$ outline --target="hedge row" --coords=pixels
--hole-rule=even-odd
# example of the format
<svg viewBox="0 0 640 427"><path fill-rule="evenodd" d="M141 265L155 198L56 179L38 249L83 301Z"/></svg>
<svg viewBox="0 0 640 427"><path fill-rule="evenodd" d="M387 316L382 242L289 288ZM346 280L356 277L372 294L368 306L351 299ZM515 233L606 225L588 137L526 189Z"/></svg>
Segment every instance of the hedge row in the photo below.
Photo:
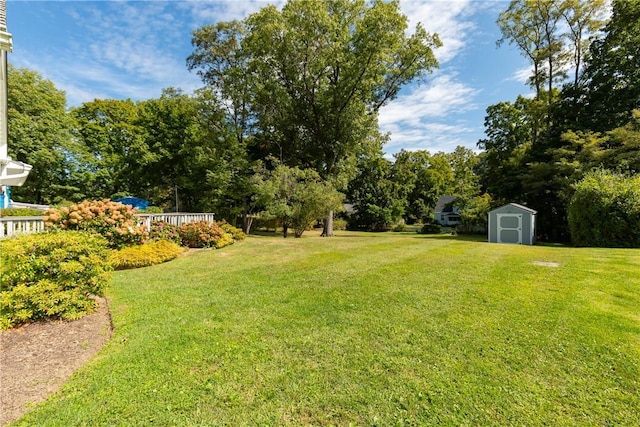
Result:
<svg viewBox="0 0 640 427"><path fill-rule="evenodd" d="M568 208L568 216L571 235L575 245L580 246L613 247L640 247L640 175L630 177L601 170L589 174L575 186L575 193Z"/></svg>
<svg viewBox="0 0 640 427"><path fill-rule="evenodd" d="M158 240L139 246L125 248L117 251L112 251L109 259L111 264L115 270L120 270L137 268L150 266L162 263L174 259L179 255L184 252L184 248L173 242L166 240Z"/></svg>

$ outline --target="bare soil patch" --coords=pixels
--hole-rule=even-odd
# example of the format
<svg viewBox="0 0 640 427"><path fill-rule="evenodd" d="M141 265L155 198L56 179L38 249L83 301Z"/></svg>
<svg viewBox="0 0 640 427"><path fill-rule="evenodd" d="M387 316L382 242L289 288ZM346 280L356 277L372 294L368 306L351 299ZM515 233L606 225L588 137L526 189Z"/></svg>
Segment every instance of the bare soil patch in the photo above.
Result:
<svg viewBox="0 0 640 427"><path fill-rule="evenodd" d="M560 264L556 262L538 261L533 261L532 264L540 266L549 267L553 267L553 268L561 266L560 265Z"/></svg>
<svg viewBox="0 0 640 427"><path fill-rule="evenodd" d="M22 416L31 406L44 400L52 393L56 392L78 368L91 359L111 336L112 327L106 298L97 298L98 306L95 312L73 322L57 321L47 321L31 323L14 329L0 332L0 425L4 426Z"/></svg>

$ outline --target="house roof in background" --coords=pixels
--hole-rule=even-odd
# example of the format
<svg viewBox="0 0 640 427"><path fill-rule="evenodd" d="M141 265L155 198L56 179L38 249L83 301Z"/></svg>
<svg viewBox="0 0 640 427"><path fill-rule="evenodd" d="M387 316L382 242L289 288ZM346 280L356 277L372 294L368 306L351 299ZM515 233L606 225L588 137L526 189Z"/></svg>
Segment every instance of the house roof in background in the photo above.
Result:
<svg viewBox="0 0 640 427"><path fill-rule="evenodd" d="M445 209L447 205L455 201L459 197L453 196L440 196L437 202L434 210L436 213L439 212L448 212ZM448 211L449 212L453 210L449 209Z"/></svg>

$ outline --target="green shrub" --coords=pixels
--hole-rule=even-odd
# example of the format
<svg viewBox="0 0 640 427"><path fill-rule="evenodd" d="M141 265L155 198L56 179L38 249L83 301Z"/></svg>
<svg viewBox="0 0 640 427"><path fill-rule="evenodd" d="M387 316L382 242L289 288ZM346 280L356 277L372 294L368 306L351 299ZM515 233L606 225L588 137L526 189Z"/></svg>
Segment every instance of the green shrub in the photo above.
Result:
<svg viewBox="0 0 640 427"><path fill-rule="evenodd" d="M456 232L463 234L486 234L488 230L488 214L491 209L492 199L490 195L486 193L480 196L477 196L465 201L461 208L460 213L461 221L456 227ZM456 202L461 201L459 198Z"/></svg>
<svg viewBox="0 0 640 427"><path fill-rule="evenodd" d="M91 295L102 295L111 269L108 259L107 243L105 239L95 234L73 231L26 235L19 237L0 241L0 328L3 329L23 322L50 317L70 320L78 318L94 309L96 303L91 299Z"/></svg>
<svg viewBox="0 0 640 427"><path fill-rule="evenodd" d="M333 229L336 230L346 230L347 228L347 220L339 218L338 219L334 219L333 224Z"/></svg>
<svg viewBox="0 0 640 427"><path fill-rule="evenodd" d="M598 170L588 174L579 182L575 186L575 192L568 207L568 218L572 241L578 246L615 247L640 247L640 176L629 177L602 170Z"/></svg>
<svg viewBox="0 0 640 427"><path fill-rule="evenodd" d="M282 225L280 220L275 218L257 217L259 218L254 219L253 226L254 229L259 230L268 231L272 230L275 232Z"/></svg>
<svg viewBox="0 0 640 427"><path fill-rule="evenodd" d="M182 245L182 240L180 234L180 230L178 226L168 223L164 221L152 221L150 227L149 235L149 239L155 241L162 240L166 240L171 241L179 245Z"/></svg>
<svg viewBox="0 0 640 427"><path fill-rule="evenodd" d="M45 212L45 227L50 229L71 230L84 230L94 232L106 238L111 248L120 248L127 246L139 245L145 242L147 238L147 233L143 226L138 225L134 215L135 209L128 205L110 201L105 199L101 201L84 201L78 204L58 209L51 209Z"/></svg>
<svg viewBox="0 0 640 427"><path fill-rule="evenodd" d="M137 213L142 214L160 214L164 212L162 208L155 206L148 206L147 208L138 210Z"/></svg>
<svg viewBox="0 0 640 427"><path fill-rule="evenodd" d="M232 235L228 233L225 233L216 241L215 246L216 250L232 244L235 242Z"/></svg>
<svg viewBox="0 0 640 427"><path fill-rule="evenodd" d="M401 223L402 224L397 224L397 225L393 227L392 231L395 232L402 232L406 231L407 228L405 224Z"/></svg>
<svg viewBox="0 0 640 427"><path fill-rule="evenodd" d="M179 230L183 245L193 248L221 247L223 246L218 246L218 241L222 239L226 234L222 228L216 224L205 221L200 221L181 225ZM233 238L229 236L232 244ZM224 240L222 244L227 243Z"/></svg>
<svg viewBox="0 0 640 427"><path fill-rule="evenodd" d="M230 224L223 220L215 223L227 233L231 235L234 241L238 241L246 239L246 234L240 229Z"/></svg>
<svg viewBox="0 0 640 427"><path fill-rule="evenodd" d="M174 242L166 240L157 240L141 246L128 247L112 252L110 256L110 261L114 269L119 270L138 268L155 265L174 259L185 250Z"/></svg>
<svg viewBox="0 0 640 427"><path fill-rule="evenodd" d="M430 221L430 222L425 223L420 230L419 234L438 234L442 232L442 226L434 221Z"/></svg>
<svg viewBox="0 0 640 427"><path fill-rule="evenodd" d="M4 208L0 210L0 217L21 216L43 216L44 212L40 210L36 209L28 208Z"/></svg>

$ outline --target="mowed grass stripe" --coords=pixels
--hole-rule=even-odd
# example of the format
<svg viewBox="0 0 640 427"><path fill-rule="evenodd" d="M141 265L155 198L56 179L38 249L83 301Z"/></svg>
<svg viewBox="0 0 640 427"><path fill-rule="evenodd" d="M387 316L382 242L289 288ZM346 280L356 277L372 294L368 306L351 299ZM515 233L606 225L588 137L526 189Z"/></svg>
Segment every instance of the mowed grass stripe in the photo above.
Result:
<svg viewBox="0 0 640 427"><path fill-rule="evenodd" d="M496 245L448 236L420 236L400 233L370 234L346 232L330 240L312 236L294 240L260 236L219 251L202 251L161 266L116 273L109 294L115 328L114 338L92 363L76 375L61 393L23 419L23 425L469 425L566 425L639 424L640 390L640 323L637 318L640 297L637 267L639 251ZM556 262L557 268L534 265L533 261Z"/></svg>

